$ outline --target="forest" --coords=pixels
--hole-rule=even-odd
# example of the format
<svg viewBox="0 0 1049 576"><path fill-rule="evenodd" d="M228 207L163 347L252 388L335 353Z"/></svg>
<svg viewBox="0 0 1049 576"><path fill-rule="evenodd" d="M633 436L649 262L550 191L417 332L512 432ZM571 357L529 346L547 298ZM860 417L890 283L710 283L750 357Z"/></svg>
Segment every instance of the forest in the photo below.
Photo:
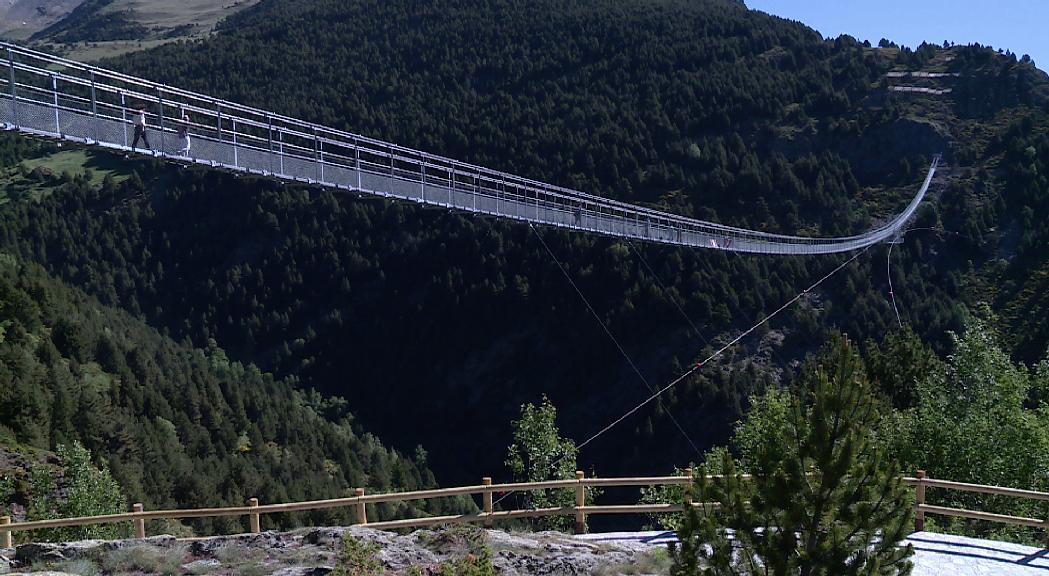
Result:
<svg viewBox="0 0 1049 576"><path fill-rule="evenodd" d="M348 495L354 486L367 485L380 489L434 487L435 481L422 448L408 456L389 449L355 423L343 399L299 392L287 380L277 380L253 366L230 360L214 342L202 349L175 342L122 311L100 305L97 300L50 277L38 265L22 263L7 253L0 253L0 452L22 453L30 465L18 470L0 470L8 489L0 508L11 512L52 495L32 493L29 472L42 464L41 450L81 442L106 465L130 501L145 503L150 509L244 504L252 496L268 503ZM447 500L423 507L393 506L378 511L390 517L426 513L428 508L462 510L468 503ZM240 526L240 519L214 519L195 523L197 531L227 531ZM347 522L347 510L314 515L312 522ZM306 516L274 517L278 526L302 523Z"/></svg>
<svg viewBox="0 0 1049 576"><path fill-rule="evenodd" d="M1044 359L1049 330L1040 320L1049 303L1049 226L1037 216L1049 208L1049 81L1030 62L983 46L876 48L847 36L828 40L806 27L720 0L457 1L428 5L405 1L269 0L228 19L213 38L168 45L102 63L126 72L562 185L732 225L799 234L853 234L894 213L911 197L933 153L945 153L945 169L902 244L873 249L784 314L579 455L580 464L604 475L666 472L725 442L756 394L788 384L798 363L836 331L872 343L906 323L936 355L946 356L980 302L993 309L1009 356L1029 365ZM585 438L772 310L841 263L842 257L772 258L649 246L523 226L143 160L121 162L89 153L82 169L56 173L26 165L64 152L6 134L0 141L5 182L0 213L0 248L16 267L61 296L22 330L53 343L56 352L23 367L51 389L26 384L4 406L39 406L8 428L17 441L47 449L79 429L51 416L48 426L31 426L63 396L44 375L57 361L75 383L91 368L111 382L151 382L107 399L128 417L80 439L107 460L129 494L190 505L189 493L121 470L164 439L163 417L193 452L171 466L187 471L219 461L204 493L233 501L255 491L240 466L284 475L308 471L310 482L266 485L265 501L337 492L357 482L396 487L474 482L484 474L509 479L502 462L518 408L547 394L558 407L567 436ZM932 66L961 73L951 97L935 99L887 93L885 72ZM194 404L162 410L163 403L188 402L194 395L228 401L223 418L197 421ZM135 343L182 359L141 366L129 357ZM302 442L279 473L260 447ZM915 385L886 372L888 397L906 401ZM135 433L105 428L137 421ZM900 320L887 293L890 273ZM562 273L561 265L586 298L583 302ZM265 414L300 414L264 423Z"/></svg>

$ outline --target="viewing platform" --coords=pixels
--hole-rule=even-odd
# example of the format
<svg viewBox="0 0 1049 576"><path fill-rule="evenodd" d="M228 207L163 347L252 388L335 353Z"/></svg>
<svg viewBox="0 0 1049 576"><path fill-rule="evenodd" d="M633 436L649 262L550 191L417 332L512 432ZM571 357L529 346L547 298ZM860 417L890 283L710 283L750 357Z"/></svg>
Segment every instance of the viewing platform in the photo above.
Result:
<svg viewBox="0 0 1049 576"><path fill-rule="evenodd" d="M915 566L911 576L1046 576L1049 572L1049 550L1011 543L924 531L910 534L905 543L913 545L915 553L911 560ZM660 531L581 534L574 537L589 542L612 542L620 544L634 543L650 546L665 546L676 540L673 532Z"/></svg>

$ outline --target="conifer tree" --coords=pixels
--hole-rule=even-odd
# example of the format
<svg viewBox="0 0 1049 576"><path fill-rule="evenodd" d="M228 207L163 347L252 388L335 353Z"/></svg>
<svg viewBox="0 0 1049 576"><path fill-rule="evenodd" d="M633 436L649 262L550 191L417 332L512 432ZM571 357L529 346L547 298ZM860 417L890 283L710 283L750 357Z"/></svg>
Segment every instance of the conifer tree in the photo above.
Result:
<svg viewBox="0 0 1049 576"><path fill-rule="evenodd" d="M780 576L907 575L911 570L911 546L899 546L911 524L911 499L905 489L896 463L887 459L873 434L878 422L877 404L858 355L845 338L839 337L829 344L817 361L808 363L790 400L790 411L781 434L769 434L769 440L758 446L750 465L750 479L738 471L731 457L724 457L725 476L708 481L701 474L698 492L705 502L717 502L721 507L707 506L702 514L694 510L687 515L679 534L682 544L672 552L674 559L673 576L708 573L717 575L768 574Z"/></svg>

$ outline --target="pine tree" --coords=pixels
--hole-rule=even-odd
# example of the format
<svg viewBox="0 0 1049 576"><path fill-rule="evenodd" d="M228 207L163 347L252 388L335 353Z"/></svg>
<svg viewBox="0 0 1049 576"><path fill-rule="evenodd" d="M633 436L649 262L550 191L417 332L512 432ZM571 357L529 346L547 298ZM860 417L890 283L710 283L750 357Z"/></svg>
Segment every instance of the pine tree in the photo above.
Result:
<svg viewBox="0 0 1049 576"><path fill-rule="evenodd" d="M725 456L723 477L708 481L701 474L697 493L721 507L707 506L703 513L690 510L679 533L682 544L673 551L675 576L698 574L770 574L780 576L909 575L912 548L899 546L911 524L912 506L896 463L887 459L872 433L878 422L877 404L858 355L845 338L839 337L830 343L818 360L807 364L796 391L791 395L789 416L783 424L785 434L771 434L768 441L757 447L748 478L738 471L731 457Z"/></svg>

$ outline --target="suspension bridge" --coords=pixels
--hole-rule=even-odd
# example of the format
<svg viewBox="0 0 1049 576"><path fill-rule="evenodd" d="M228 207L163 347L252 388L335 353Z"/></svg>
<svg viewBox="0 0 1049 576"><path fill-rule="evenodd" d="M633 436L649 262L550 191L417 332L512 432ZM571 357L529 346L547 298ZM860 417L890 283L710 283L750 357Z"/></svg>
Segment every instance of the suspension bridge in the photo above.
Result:
<svg viewBox="0 0 1049 576"><path fill-rule="evenodd" d="M7 43L0 43L6 73L0 72L0 122L3 128L31 136L62 140L101 149L150 155L173 161L384 198L627 239L682 246L764 254L823 254L856 251L896 237L923 200L940 161L935 156L918 192L904 210L889 221L862 234L842 237L809 237L776 234L727 226L617 201L432 154L62 58ZM151 148L136 148L134 122L144 108ZM188 131L192 147L184 150L183 135Z"/></svg>
<svg viewBox="0 0 1049 576"><path fill-rule="evenodd" d="M27 135L129 154L141 154L184 164L195 164L226 171L482 215L527 222L651 395L576 446L583 448L675 386L819 286L879 242L896 240L926 195L941 159L935 156L917 193L901 213L863 234L839 237L810 237L775 234L722 225L610 199L463 162L143 79L0 42L0 67L7 66L6 75L0 69L0 127ZM679 246L774 255L805 255L853 252L841 264L660 389L647 381L547 245L536 226L550 226L619 238ZM146 116L149 138L139 149L136 121ZM674 420L685 439L701 454L682 427Z"/></svg>

